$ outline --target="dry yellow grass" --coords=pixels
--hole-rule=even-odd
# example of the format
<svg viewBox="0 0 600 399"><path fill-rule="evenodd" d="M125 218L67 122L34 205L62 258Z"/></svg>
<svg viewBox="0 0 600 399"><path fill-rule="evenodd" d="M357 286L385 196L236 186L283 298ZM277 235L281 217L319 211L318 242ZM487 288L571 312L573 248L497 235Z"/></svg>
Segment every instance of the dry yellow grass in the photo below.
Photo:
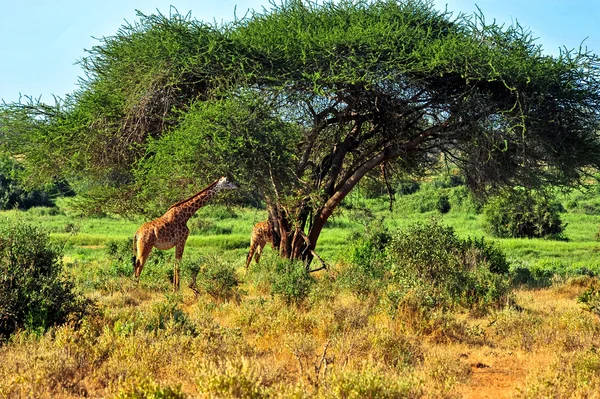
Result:
<svg viewBox="0 0 600 399"><path fill-rule="evenodd" d="M341 293L299 307L289 306L252 288L240 303L216 303L206 296L196 299L187 289L182 300L144 290L128 284L108 295L94 295L99 304L99 313L84 320L82 324L57 327L42 335L19 333L0 348L0 398L154 397L323 398L369 398L426 397L430 398L599 397L600 384L600 321L597 316L581 310L575 299L589 283L588 279L578 279L547 289L516 291L515 301L519 308L504 308L482 317L466 314L443 313L423 315L402 307L392 312L374 300Z"/></svg>

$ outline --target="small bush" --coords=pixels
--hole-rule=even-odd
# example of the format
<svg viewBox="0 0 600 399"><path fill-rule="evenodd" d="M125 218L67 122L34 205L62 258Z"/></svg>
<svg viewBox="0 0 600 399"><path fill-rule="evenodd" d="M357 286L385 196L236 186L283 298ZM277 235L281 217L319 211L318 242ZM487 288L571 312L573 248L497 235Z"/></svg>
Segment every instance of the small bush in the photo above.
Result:
<svg viewBox="0 0 600 399"><path fill-rule="evenodd" d="M516 286L519 285L525 285L529 287L536 288L547 287L552 285L552 281L556 271L551 265L540 264L540 262L531 265L522 262L516 261L511 268L510 272L512 279L512 284Z"/></svg>
<svg viewBox="0 0 600 399"><path fill-rule="evenodd" d="M348 289L356 294L364 296L374 292L378 292L381 287L386 270L385 260L386 254L385 249L391 239L391 235L388 230L384 227L382 221L376 221L370 225L366 233L357 237L350 249L348 258L349 266L342 270L338 278L338 283L340 287Z"/></svg>
<svg viewBox="0 0 600 399"><path fill-rule="evenodd" d="M449 212L451 208L451 203L450 205L449 197L446 195L441 195L438 200L436 204L436 208L441 214L445 214Z"/></svg>
<svg viewBox="0 0 600 399"><path fill-rule="evenodd" d="M198 218L207 219L223 220L230 219L234 219L238 218L238 214L231 208L226 206L220 205L208 205L201 208L197 213Z"/></svg>
<svg viewBox="0 0 600 399"><path fill-rule="evenodd" d="M211 221L198 217L192 219L188 222L188 226L194 234L220 235L227 235L232 234L233 230L231 227L222 227Z"/></svg>
<svg viewBox="0 0 600 399"><path fill-rule="evenodd" d="M400 181L397 186L396 189L396 194L401 195L409 195L414 193L418 191L420 187L420 185L418 182L410 180L406 180L408 181Z"/></svg>
<svg viewBox="0 0 600 399"><path fill-rule="evenodd" d="M514 189L494 198L485 205L483 210L486 229L494 236L502 238L560 238L564 228L559 214L562 208L559 203L544 193Z"/></svg>
<svg viewBox="0 0 600 399"><path fill-rule="evenodd" d="M175 297L167 296L166 300L154 304L151 311L143 314L145 329L148 331L156 332L160 330L168 330L171 332L176 332L193 336L197 335L197 328L195 324L189 320L188 316L180 307Z"/></svg>
<svg viewBox="0 0 600 399"><path fill-rule="evenodd" d="M182 393L179 387L174 389L167 386L163 387L156 383L149 380L145 380L141 382L134 384L126 389L122 389L113 399L185 399L186 395Z"/></svg>
<svg viewBox="0 0 600 399"><path fill-rule="evenodd" d="M390 261L390 272L406 293L412 295L419 293L418 297L424 300L423 306L435 307L456 304L468 307L482 307L501 303L511 289L507 275L509 266L503 253L497 248L481 239L461 239L455 235L454 230L450 227L440 225L435 219L427 224L416 224L405 231L394 236L388 249ZM403 295L396 293L392 299L400 300Z"/></svg>
<svg viewBox="0 0 600 399"><path fill-rule="evenodd" d="M600 288L593 284L587 288L577 299L578 303L582 304L583 308L587 310L600 316Z"/></svg>
<svg viewBox="0 0 600 399"><path fill-rule="evenodd" d="M192 277L192 283L190 286L195 288L200 292L206 293L216 300L220 302L233 300L239 302L243 293L239 288L240 282L236 274L234 267L226 263L215 257L208 257L190 266Z"/></svg>
<svg viewBox="0 0 600 399"><path fill-rule="evenodd" d="M0 227L0 337L7 337L17 329L43 330L53 325L64 323L71 318L80 319L89 308L91 304L75 292L74 282L63 274L61 250L51 243L47 233L33 226L20 222L5 221Z"/></svg>
<svg viewBox="0 0 600 399"><path fill-rule="evenodd" d="M419 398L423 396L423 392L422 383L411 376L398 378L397 375L389 375L381 371L374 369L369 369L358 372L354 371L334 374L330 378L327 385L331 393L327 392L325 398L345 398L349 399L372 398L390 399L395 398Z"/></svg>
<svg viewBox="0 0 600 399"><path fill-rule="evenodd" d="M132 245L132 240L112 240L107 243L106 248L107 253L110 260L110 270L112 275L117 277L124 276L129 276L133 275L132 256L133 256Z"/></svg>
<svg viewBox="0 0 600 399"><path fill-rule="evenodd" d="M271 294L282 298L288 305L295 304L297 305L303 302L308 296L314 281L307 271L305 265L301 262L282 259L276 259L274 267L270 278L271 290Z"/></svg>

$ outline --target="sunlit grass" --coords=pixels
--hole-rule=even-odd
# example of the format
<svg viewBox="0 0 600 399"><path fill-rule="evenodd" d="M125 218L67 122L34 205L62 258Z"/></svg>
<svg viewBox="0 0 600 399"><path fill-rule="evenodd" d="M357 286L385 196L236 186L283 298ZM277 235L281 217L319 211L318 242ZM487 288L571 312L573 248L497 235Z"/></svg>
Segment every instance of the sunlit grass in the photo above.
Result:
<svg viewBox="0 0 600 399"><path fill-rule="evenodd" d="M397 204L406 199L406 206L395 206L391 212L387 199L361 200L335 214L319 239L316 251L332 268L314 274L315 283L308 297L301 305L288 305L270 291L269 277L279 259L268 245L259 265L253 264L247 273L244 266L253 224L266 218L265 210L206 206L189 222L191 233L186 246L182 268L182 292L171 294L174 251L153 251L139 282L133 280L130 248L134 234L144 218L81 218L61 209L2 212L1 218L18 218L48 229L52 240L64 248L65 269L74 279L78 289L97 303L97 314L86 318L82 326L68 325L37 335L21 332L0 350L0 381L0 396L17 396L24 391L37 397L109 397L142 394L175 397L241 397L301 397L332 398L350 392L387 397L459 397L461 392L473 392L478 363L507 375L515 364L525 371L503 393L524 396L551 395L553 385L561 392L573 388L559 373L570 372L582 381L589 376L581 368L582 361L598 361L588 350L597 347L600 327L593 315L581 312L575 299L594 279L586 277L570 284L567 276L589 271L600 273L598 232L599 216L580 213L561 214L567 224L563 241L539 239L495 239L483 230L482 215L454 209L443 215L436 211L416 212L417 198L397 197ZM546 271L562 276L553 288L519 289L505 306L481 316L454 310L422 314L408 306L391 308L387 292L358 296L335 286L336 275L345 265L355 236L369 230L378 219L392 232L433 218L453 227L458 237L484 237L502 248L513 266ZM219 301L204 293L197 298L187 286L193 267L206 267L217 261L232 267L239 281L240 301ZM596 376L589 387L580 387L582 394L593 392L599 387ZM108 249L116 243L124 250L120 261Z"/></svg>

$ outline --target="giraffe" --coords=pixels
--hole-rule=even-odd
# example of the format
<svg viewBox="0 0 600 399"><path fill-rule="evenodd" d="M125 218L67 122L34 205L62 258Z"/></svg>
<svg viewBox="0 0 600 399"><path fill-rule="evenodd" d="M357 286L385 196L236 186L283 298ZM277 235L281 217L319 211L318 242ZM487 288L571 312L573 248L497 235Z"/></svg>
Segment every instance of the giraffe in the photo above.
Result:
<svg viewBox="0 0 600 399"><path fill-rule="evenodd" d="M215 194L224 189L237 189L236 185L228 181L226 177L222 177L209 185L201 191L189 198L172 205L162 216L152 221L144 223L135 233L133 243L134 259L133 257L135 279L138 281L144 266L153 247L161 250L165 250L175 247L175 260L173 280L173 291L179 291L179 268L189 230L186 224L192 215L201 207L205 205Z"/></svg>
<svg viewBox="0 0 600 399"><path fill-rule="evenodd" d="M255 254L254 258L257 264L259 263L260 256L265 245L270 242L273 247L273 242L272 227L268 219L267 220L257 223L252 229L250 247L246 262L246 268L247 270Z"/></svg>

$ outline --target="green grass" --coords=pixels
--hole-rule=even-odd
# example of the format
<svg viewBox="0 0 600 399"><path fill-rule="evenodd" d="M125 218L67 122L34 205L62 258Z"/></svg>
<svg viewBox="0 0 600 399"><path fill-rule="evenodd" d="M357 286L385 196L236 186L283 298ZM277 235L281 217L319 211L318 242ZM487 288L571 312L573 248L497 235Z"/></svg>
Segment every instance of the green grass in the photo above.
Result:
<svg viewBox="0 0 600 399"><path fill-rule="evenodd" d="M435 190L428 188L411 195L397 196L392 212L387 198L365 199L353 194L330 220L317 242L317 252L327 263L334 263L343 258L352 236L365 231L376 220L383 220L384 225L392 232L434 218L445 224L452 226L459 237L485 237L500 246L512 262L523 267L547 269L557 273L576 273L586 269L600 274L600 244L597 239L600 222L600 215L586 214L578 207L560 215L566 225L564 233L565 241L538 239L498 239L490 237L483 228L482 215L467 211L470 207L454 205L450 212L442 215L436 210L424 211L422 204L425 197L439 195L440 191L452 197L457 195L450 189ZM79 273L84 268L102 268L111 262L106 247L112 241L127 243L132 241L135 231L146 219L139 217L130 219L114 216L99 218L88 218L79 216L69 211L68 202L60 200L58 208L34 208L28 211L11 210L0 213L0 218L11 219L17 218L42 227L49 231L52 239L64 248L66 263L73 265L74 273ZM246 208L229 208L209 205L201 209L188 223L191 233L186 245L184 259L195 259L203 255L214 254L222 257L237 267L243 267L249 244L249 237L253 224L267 218L266 211ZM174 250L166 251L166 256L172 258ZM565 197L564 202L568 202L570 197ZM265 251L272 251L269 245Z"/></svg>

